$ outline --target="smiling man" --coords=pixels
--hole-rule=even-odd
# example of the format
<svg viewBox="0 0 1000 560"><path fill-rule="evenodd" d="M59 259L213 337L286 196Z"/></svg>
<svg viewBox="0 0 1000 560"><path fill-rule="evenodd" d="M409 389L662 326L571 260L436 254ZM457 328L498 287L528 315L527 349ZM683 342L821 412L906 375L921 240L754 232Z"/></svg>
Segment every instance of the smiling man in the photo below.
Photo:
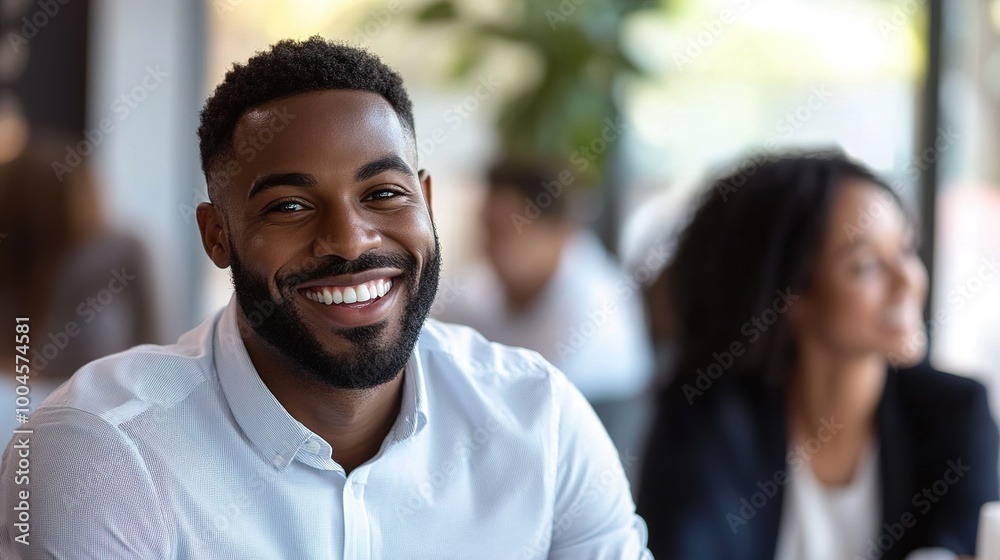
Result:
<svg viewBox="0 0 1000 560"><path fill-rule="evenodd" d="M560 373L533 352L492 344L470 329L425 320L439 283L439 249L432 219L430 175L418 168L411 104L398 75L366 52L313 38L303 42L283 41L230 71L204 107L199 135L210 200L196 212L204 248L216 267L230 267L236 296L172 346L142 346L86 365L30 417L30 486L15 485L20 449L15 438L3 457L0 557L94 559L346 559L539 558L594 559L648 558L645 525L635 512L619 457L590 407ZM30 545L19 540L20 501L30 502Z"/></svg>

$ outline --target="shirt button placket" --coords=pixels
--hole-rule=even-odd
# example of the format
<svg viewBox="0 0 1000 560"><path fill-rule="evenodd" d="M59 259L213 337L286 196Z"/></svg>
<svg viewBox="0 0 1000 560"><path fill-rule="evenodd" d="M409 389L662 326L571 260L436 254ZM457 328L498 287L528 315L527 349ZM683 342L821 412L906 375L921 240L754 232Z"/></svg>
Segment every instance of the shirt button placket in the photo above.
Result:
<svg viewBox="0 0 1000 560"><path fill-rule="evenodd" d="M345 554L344 558L372 559L370 545L371 531L367 512L364 501L364 490L363 473L355 471L347 479L344 490Z"/></svg>

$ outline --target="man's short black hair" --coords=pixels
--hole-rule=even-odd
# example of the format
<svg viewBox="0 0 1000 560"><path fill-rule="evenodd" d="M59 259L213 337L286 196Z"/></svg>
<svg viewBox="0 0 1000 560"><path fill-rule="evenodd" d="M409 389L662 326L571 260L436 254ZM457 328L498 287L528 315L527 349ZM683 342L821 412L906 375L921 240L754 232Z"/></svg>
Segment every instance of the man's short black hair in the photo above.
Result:
<svg viewBox="0 0 1000 560"><path fill-rule="evenodd" d="M235 64L205 103L201 113L201 122L198 130L202 169L208 182L210 198L215 198L211 172L225 160L224 156L234 154L232 138L238 119L248 111L273 100L314 91L335 90L358 90L376 93L386 99L396 112L405 128L413 135L414 125L411 103L399 74L386 65L376 56L364 50L314 36L305 41L283 40L250 58L246 64Z"/></svg>

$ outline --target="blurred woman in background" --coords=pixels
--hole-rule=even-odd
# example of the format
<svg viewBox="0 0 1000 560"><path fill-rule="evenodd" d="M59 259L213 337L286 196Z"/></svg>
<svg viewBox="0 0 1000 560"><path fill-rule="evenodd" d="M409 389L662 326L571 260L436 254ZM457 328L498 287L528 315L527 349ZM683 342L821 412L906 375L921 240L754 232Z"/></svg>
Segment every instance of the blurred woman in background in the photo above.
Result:
<svg viewBox="0 0 1000 560"><path fill-rule="evenodd" d="M49 393L84 363L141 343L156 341L152 293L153 281L143 249L134 238L109 230L101 214L98 190L86 162L67 172L54 168L53 162L62 162L71 139L52 134L36 134L23 152L12 161L0 165L0 234L0 303L0 315L13 334L16 317L29 317L30 397L32 409L36 408ZM13 405L15 397L15 349L12 336L9 343L0 345L0 399ZM5 443L16 423L13 410L0 418L0 436Z"/></svg>
<svg viewBox="0 0 1000 560"><path fill-rule="evenodd" d="M809 560L951 558L974 553L978 516L981 504L998 498L998 430L990 415L985 388L974 380L933 370L925 361L922 313L927 293L927 273L918 256L916 233L894 192L868 170L837 153L822 152L761 158L744 162L737 171L715 182L683 233L666 283L679 338L679 355L672 381L663 393L647 451L637 508L649 525L651 552L661 558L749 560Z"/></svg>

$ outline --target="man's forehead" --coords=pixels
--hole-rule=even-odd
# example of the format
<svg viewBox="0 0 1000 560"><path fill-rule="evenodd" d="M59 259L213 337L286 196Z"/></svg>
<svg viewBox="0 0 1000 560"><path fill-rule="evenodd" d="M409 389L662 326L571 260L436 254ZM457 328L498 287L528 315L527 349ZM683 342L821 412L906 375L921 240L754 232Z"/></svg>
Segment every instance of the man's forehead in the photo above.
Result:
<svg viewBox="0 0 1000 560"><path fill-rule="evenodd" d="M264 144L309 144L318 141L330 141L378 143L380 151L400 151L404 156L412 143L411 135L402 124L398 115L386 99L376 93L357 90L326 90L305 93L274 100L249 110L241 116L236 125L233 138L236 148L244 141L263 151Z"/></svg>

